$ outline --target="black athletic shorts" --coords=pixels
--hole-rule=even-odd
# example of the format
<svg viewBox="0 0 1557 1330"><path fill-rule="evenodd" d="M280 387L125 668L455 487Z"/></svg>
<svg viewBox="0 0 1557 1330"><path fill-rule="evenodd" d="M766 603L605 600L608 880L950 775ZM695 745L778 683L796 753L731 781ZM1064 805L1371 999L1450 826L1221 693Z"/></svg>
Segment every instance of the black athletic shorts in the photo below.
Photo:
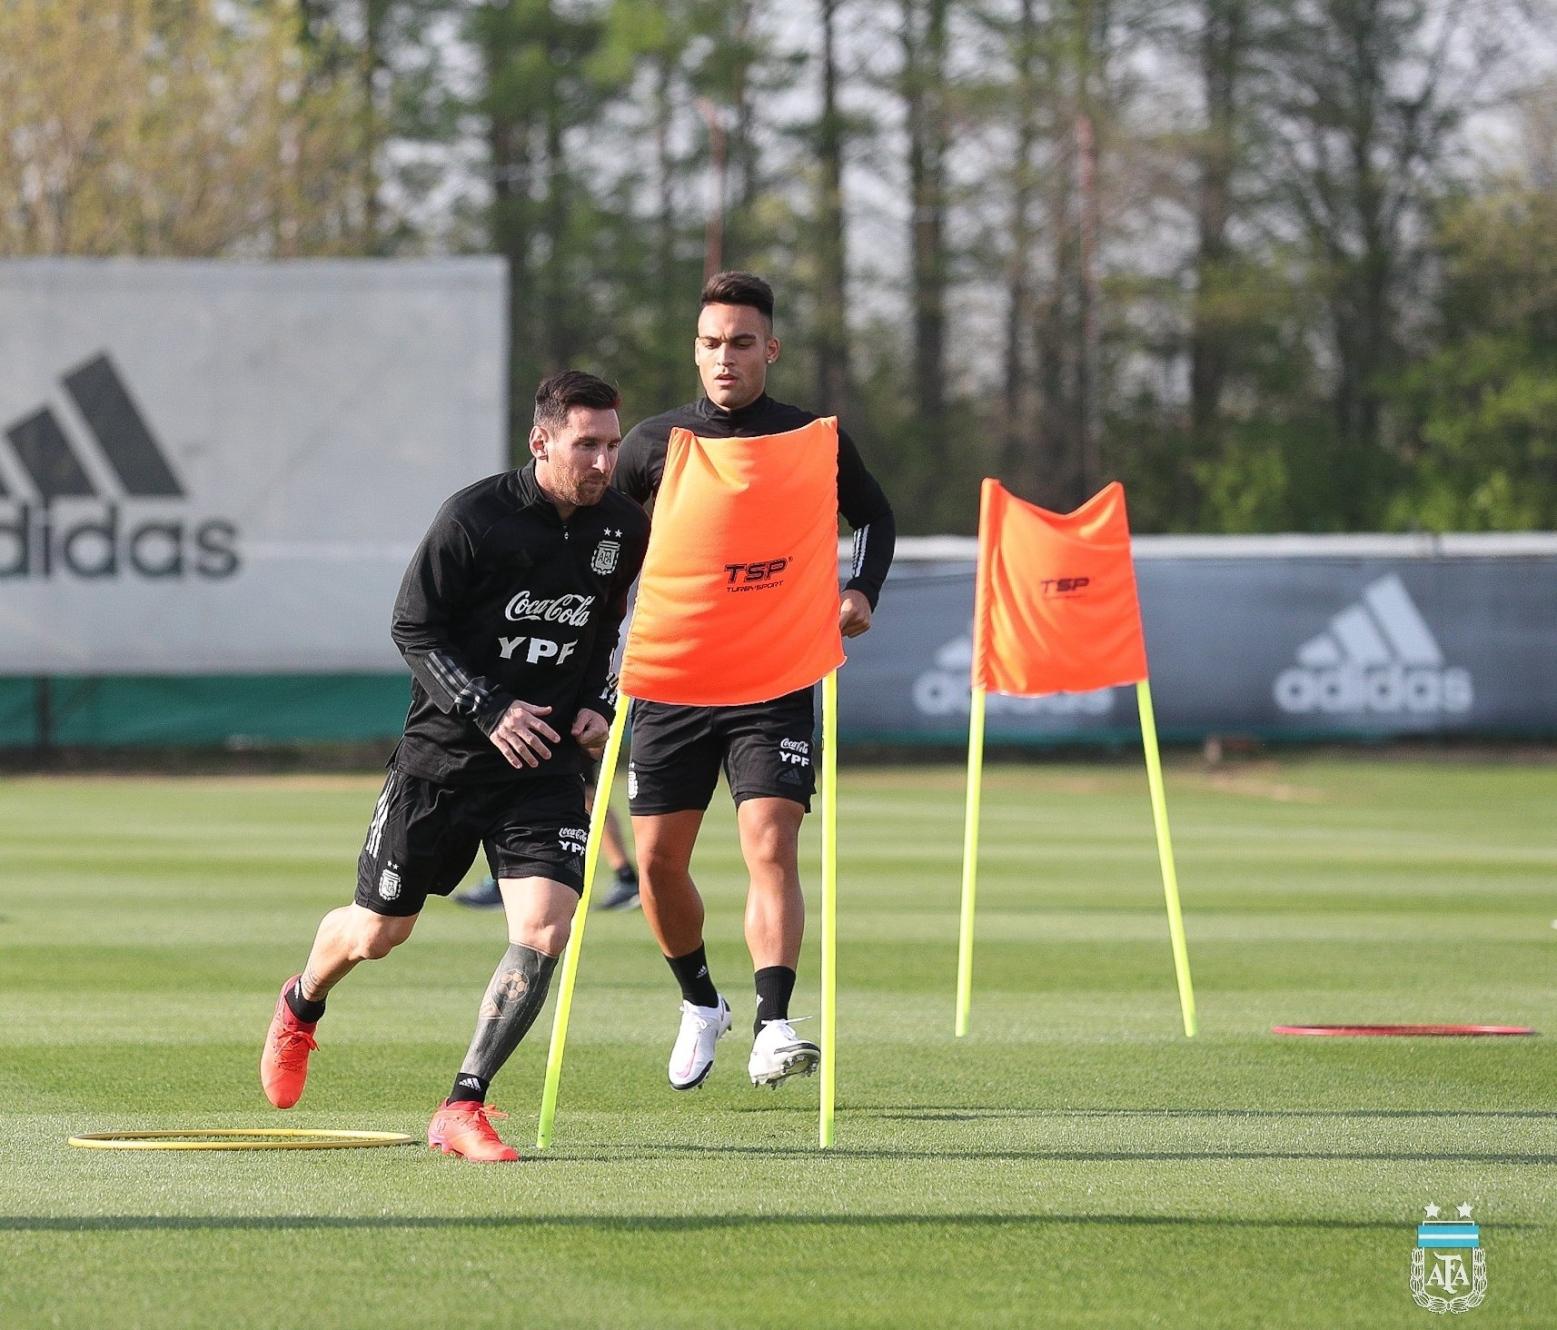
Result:
<svg viewBox="0 0 1557 1330"><path fill-rule="evenodd" d="M697 707L633 701L628 787L630 812L636 816L708 808L722 767L736 805L756 797L781 797L800 803L808 813L816 782L813 761L815 715L813 688L807 688L767 702L730 707Z"/></svg>
<svg viewBox="0 0 1557 1330"><path fill-rule="evenodd" d="M376 806L359 862L355 903L378 914L405 917L419 913L428 895L448 895L461 881L483 847L491 873L498 878L545 877L581 892L589 823L580 775L560 775L480 785L448 786L392 768Z"/></svg>

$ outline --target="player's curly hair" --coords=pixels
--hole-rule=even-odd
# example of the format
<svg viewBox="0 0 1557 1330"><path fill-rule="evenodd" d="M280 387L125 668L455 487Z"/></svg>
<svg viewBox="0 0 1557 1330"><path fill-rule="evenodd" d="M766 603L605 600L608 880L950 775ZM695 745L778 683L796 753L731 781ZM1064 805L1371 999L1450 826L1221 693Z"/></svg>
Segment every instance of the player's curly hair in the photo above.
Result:
<svg viewBox="0 0 1557 1330"><path fill-rule="evenodd" d="M597 376L579 370L565 370L547 378L540 383L535 394L534 424L546 428L560 427L565 423L569 409L576 406L607 410L619 409L621 403L620 394L614 386Z"/></svg>

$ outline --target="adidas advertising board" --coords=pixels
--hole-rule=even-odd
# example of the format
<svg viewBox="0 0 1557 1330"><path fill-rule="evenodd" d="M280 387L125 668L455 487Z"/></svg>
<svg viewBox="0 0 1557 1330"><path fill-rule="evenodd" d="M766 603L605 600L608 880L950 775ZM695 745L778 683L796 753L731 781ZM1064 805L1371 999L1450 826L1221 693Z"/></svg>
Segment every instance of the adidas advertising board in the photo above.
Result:
<svg viewBox="0 0 1557 1330"><path fill-rule="evenodd" d="M1461 667L1446 665L1435 638L1398 576L1392 573L1366 586L1358 600L1331 618L1328 629L1297 647L1298 664L1281 671L1274 683L1274 698L1284 712L1301 715L1316 713L1462 713L1470 710L1475 696L1470 672Z"/></svg>
<svg viewBox="0 0 1557 1330"><path fill-rule="evenodd" d="M1522 552L1509 553L1498 537L1456 537L1452 552L1406 538L1240 539L1225 557L1207 540L1191 555L1168 552L1181 541L1136 537L1137 574L1158 724L1165 739L1198 740L1209 733L1300 739L1557 732L1557 539L1514 542ZM871 634L851 644L849 665L840 674L840 722L851 741L966 742L971 648L972 560L918 564L900 559L889 579ZM988 695L989 743L1140 742L1133 687L1026 699Z"/></svg>
<svg viewBox="0 0 1557 1330"><path fill-rule="evenodd" d="M0 625L0 673L27 675L392 670L401 664L387 636L387 612L415 543L445 496L504 465L504 269L500 260L481 259L402 263L360 261L269 264L49 260L0 262Z"/></svg>

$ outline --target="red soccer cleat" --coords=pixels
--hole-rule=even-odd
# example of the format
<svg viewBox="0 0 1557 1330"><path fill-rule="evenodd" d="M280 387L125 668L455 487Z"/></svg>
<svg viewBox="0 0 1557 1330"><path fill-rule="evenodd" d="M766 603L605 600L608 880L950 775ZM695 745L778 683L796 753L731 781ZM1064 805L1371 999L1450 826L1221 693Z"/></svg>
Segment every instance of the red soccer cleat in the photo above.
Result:
<svg viewBox="0 0 1557 1330"><path fill-rule="evenodd" d="M260 1062L260 1079L267 1098L277 1109L291 1108L301 1097L306 1083L309 1053L318 1047L313 1035L317 1023L301 1022L286 1003L285 993L301 976L294 975L283 985L267 1035Z"/></svg>
<svg viewBox="0 0 1557 1330"><path fill-rule="evenodd" d="M520 1157L517 1151L504 1143L489 1122L491 1117L506 1118L507 1114L475 1100L456 1101L444 1100L429 1125L427 1135L429 1146L444 1153L460 1156L474 1162L516 1162Z"/></svg>

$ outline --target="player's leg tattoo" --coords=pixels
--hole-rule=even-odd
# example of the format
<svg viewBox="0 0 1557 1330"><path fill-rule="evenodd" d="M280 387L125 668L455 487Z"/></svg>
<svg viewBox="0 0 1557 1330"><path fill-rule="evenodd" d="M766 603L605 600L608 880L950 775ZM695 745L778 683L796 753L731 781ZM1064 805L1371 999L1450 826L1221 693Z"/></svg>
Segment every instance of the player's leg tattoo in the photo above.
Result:
<svg viewBox="0 0 1557 1330"><path fill-rule="evenodd" d="M479 1011L475 1032L455 1083L452 1099L484 1099L489 1084L529 1030L544 1005L557 959L524 945L510 944L492 977Z"/></svg>

